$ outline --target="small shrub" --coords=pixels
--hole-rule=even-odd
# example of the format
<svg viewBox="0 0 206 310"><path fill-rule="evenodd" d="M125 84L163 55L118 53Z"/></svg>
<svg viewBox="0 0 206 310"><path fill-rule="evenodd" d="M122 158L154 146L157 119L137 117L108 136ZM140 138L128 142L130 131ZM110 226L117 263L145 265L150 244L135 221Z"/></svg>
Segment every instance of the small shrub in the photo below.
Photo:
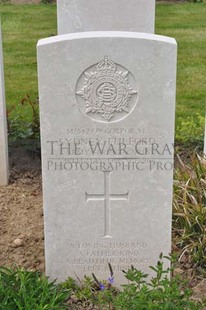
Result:
<svg viewBox="0 0 206 310"><path fill-rule="evenodd" d="M31 272L17 269L13 270L0 267L0 309L11 310L17 310L21 309L28 310L52 310L57 310L66 309L65 302L69 295L69 291L61 288L53 282L49 283L47 278L37 272Z"/></svg>
<svg viewBox="0 0 206 310"><path fill-rule="evenodd" d="M160 259L155 267L151 266L150 269L154 270L155 276L150 280L148 279L148 275L138 270L132 266L131 269L126 272L124 270L125 276L129 280L129 284L123 286L123 291L119 293L115 301L115 309L146 310L184 310L191 309L195 310L202 309L200 304L197 303L190 300L191 294L192 294L191 290L187 288L187 284L183 280L176 276L176 277L170 279L170 275L171 269L164 270L163 265L163 258L168 258L160 255Z"/></svg>
<svg viewBox="0 0 206 310"><path fill-rule="evenodd" d="M41 0L41 3L44 4L50 4L55 2L55 0Z"/></svg>
<svg viewBox="0 0 206 310"><path fill-rule="evenodd" d="M204 117L198 113L197 113L193 116L187 117L186 119L182 118L178 120L178 124L176 130L176 138L178 142L185 143L192 143L197 142L203 144L204 135L205 117Z"/></svg>
<svg viewBox="0 0 206 310"><path fill-rule="evenodd" d="M39 111L39 107L38 100L34 101L32 101L29 95L27 95L21 100L20 105L21 107L25 106L29 106L31 110L32 114L31 112L32 117L31 121L26 121L24 116L23 118L21 111L17 111L16 107L12 107L10 111L8 113L8 126L9 136L10 140L15 141L21 139L39 139L40 137L40 130ZM15 111L15 116L12 118L10 118L10 114L13 113L13 115Z"/></svg>
<svg viewBox="0 0 206 310"><path fill-rule="evenodd" d="M81 305L81 309L93 309L93 306L99 307L96 309L113 309L113 302L118 291L112 284L114 280L112 268L109 263L110 275L107 281L99 281L96 276L92 273L92 278L85 276L83 280L78 279L80 285L76 284L73 279L69 278L66 282L62 283L62 287L66 288L72 291L70 300L68 301L68 305L71 305L71 309L75 309L74 306L74 299L76 304Z"/></svg>
<svg viewBox="0 0 206 310"><path fill-rule="evenodd" d="M11 2L11 0L0 0L0 4L7 4Z"/></svg>
<svg viewBox="0 0 206 310"><path fill-rule="evenodd" d="M115 276L110 268L110 276L108 281L99 281L93 273L93 279L86 277L79 287L74 284L74 282L69 279L67 284L62 284L71 289L72 287L72 295L68 304L71 305L71 309L92 309L129 310L186 310L190 309L197 310L202 309L202 305L190 300L192 294L191 290L187 288L188 283L177 276L170 279L170 273L174 270L171 268L164 270L163 259L170 259L173 265L175 261L174 257L164 257L160 254L160 258L156 266L151 266L150 268L154 273L153 279L149 279L148 275L137 269L133 266L127 271L123 271L128 282L128 284L122 285L122 291L115 289L112 284L115 280ZM74 300L78 308L73 308L72 300Z"/></svg>
<svg viewBox="0 0 206 310"><path fill-rule="evenodd" d="M46 277L37 272L31 272L19 269L12 270L6 268L0 267L0 309L13 310L48 310L79 309L138 310L190 310L199 310L203 308L204 303L200 304L190 299L192 291L187 288L187 283L177 276L170 279L170 273L174 270L169 268L165 270L163 264L163 259L170 259L173 265L175 261L174 257L163 257L161 254L156 266L151 266L150 269L154 272L154 276L150 280L147 274L145 274L133 266L127 271L123 271L129 283L122 286L122 291L119 291L113 287L113 282L116 280L110 264L110 275L107 281L99 281L93 273L93 278L85 277L83 281L79 280L81 285L77 285L72 278L68 278L68 280L58 285L54 282L50 283Z"/></svg>
<svg viewBox="0 0 206 310"><path fill-rule="evenodd" d="M189 2L198 3L203 3L205 1L203 0L188 0Z"/></svg>

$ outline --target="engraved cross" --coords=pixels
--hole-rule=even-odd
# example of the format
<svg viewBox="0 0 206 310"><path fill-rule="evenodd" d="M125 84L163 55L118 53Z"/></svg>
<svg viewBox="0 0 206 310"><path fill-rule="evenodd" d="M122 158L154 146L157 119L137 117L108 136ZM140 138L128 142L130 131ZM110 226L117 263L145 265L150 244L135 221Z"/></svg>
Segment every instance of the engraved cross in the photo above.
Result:
<svg viewBox="0 0 206 310"><path fill-rule="evenodd" d="M111 234L110 236L111 217L110 212L111 214L111 208L110 201L117 201L128 200L129 194L129 190L127 193L123 194L111 194L110 191L110 175L111 171L104 171L104 194L89 194L85 191L85 196L86 202L91 201L104 201L104 233L103 238L112 238Z"/></svg>

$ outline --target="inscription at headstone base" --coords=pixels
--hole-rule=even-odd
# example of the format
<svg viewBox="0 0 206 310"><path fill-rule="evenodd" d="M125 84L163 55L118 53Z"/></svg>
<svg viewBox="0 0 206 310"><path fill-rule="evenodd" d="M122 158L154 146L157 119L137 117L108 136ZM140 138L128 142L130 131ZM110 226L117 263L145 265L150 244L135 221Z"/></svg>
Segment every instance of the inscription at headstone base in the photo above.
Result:
<svg viewBox="0 0 206 310"><path fill-rule="evenodd" d="M78 32L99 31L125 31L154 33L155 13L155 0L57 0L58 31L58 34L62 34Z"/></svg>
<svg viewBox="0 0 206 310"><path fill-rule="evenodd" d="M9 174L8 169L8 152L7 131L7 124L6 113L5 98L4 77L3 55L2 43L1 24L1 20L0 22L0 185L7 185L8 183Z"/></svg>
<svg viewBox="0 0 206 310"><path fill-rule="evenodd" d="M45 231L46 273L53 279L64 280L69 276L82 278L94 272L99 279L108 279L109 273L108 262L112 265L115 275L115 285L120 285L125 281L122 271L133 265L150 274L149 266L156 263L161 252L168 254L171 250L171 222L172 200L174 124L175 104L176 65L176 40L156 35L124 32L95 32L87 33L69 34L42 40L38 42L38 66L41 126Z"/></svg>

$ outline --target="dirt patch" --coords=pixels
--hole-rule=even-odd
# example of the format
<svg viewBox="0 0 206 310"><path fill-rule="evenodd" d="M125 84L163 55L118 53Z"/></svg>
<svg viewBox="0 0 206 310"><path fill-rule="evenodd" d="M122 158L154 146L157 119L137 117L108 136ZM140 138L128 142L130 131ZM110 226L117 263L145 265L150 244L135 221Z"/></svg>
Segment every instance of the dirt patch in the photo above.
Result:
<svg viewBox="0 0 206 310"><path fill-rule="evenodd" d="M10 266L15 265L27 268L28 269L37 269L44 272L44 246L43 242L44 238L43 229L43 210L41 182L40 160L37 156L36 158L31 158L27 150L20 148L13 148L10 153L10 162L11 172L9 186L0 186L0 233L1 237L0 242L0 266Z"/></svg>

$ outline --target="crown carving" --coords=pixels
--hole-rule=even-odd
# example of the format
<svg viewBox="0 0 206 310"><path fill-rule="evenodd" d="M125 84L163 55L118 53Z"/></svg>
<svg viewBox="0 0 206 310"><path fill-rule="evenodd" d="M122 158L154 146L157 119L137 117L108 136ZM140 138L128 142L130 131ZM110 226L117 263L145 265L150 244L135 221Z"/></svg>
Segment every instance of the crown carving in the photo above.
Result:
<svg viewBox="0 0 206 310"><path fill-rule="evenodd" d="M116 70L116 66L114 62L111 60L110 60L108 56L105 56L103 60L97 65L97 70L103 74L107 74L106 75L110 74L114 74Z"/></svg>

